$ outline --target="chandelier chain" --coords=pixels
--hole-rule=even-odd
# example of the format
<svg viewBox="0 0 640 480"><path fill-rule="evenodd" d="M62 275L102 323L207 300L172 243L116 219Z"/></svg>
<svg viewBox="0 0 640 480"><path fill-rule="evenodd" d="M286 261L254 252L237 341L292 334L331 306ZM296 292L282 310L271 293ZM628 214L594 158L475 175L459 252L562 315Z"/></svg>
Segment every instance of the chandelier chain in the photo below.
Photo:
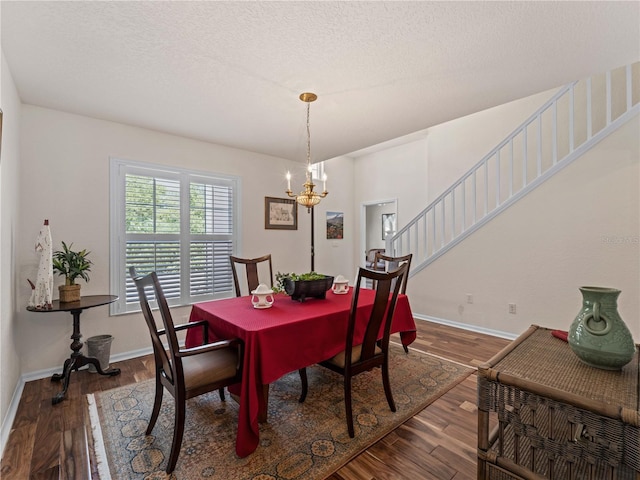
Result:
<svg viewBox="0 0 640 480"><path fill-rule="evenodd" d="M303 185L304 190L297 195L292 192L290 184L291 176L287 171L287 178L288 186L286 192L289 198L294 198L297 203L306 207L309 211L323 199L327 196L328 192L326 189L326 174L323 178L324 186L322 194L314 191L315 184L313 182L313 178L311 164L311 150L310 127L310 103L318 99L315 94L307 92L300 95L300 100L307 103L306 123L307 135L307 162L306 181Z"/></svg>
<svg viewBox="0 0 640 480"><path fill-rule="evenodd" d="M310 130L310 103L307 103L307 120L306 124L307 132L307 161L309 169L310 171L311 163L311 151Z"/></svg>

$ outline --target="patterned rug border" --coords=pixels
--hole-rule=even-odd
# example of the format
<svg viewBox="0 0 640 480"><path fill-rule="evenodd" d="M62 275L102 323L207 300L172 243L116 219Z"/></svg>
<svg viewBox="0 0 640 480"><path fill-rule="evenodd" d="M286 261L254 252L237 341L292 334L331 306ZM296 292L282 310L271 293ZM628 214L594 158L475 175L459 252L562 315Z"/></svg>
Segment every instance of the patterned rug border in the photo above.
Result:
<svg viewBox="0 0 640 480"><path fill-rule="evenodd" d="M330 474L334 473L379 441L412 418L417 414L431 405L444 395L475 373L474 369L465 374L461 374L460 377L451 382L445 387L431 398L429 402L424 406L409 410L410 414L405 418L394 425L381 429L380 434L369 443L358 450L350 457L346 457L344 461L336 466ZM434 355L429 354L415 349L413 350L429 356L452 363L455 363L459 366L466 369L470 369L471 367Z"/></svg>
<svg viewBox="0 0 640 480"><path fill-rule="evenodd" d="M376 429L375 434L349 455L345 455L342 459L330 464L331 470L327 475L334 473L377 442L409 420L418 413L427 408L444 395L476 372L476 368L459 362L426 352L416 348L409 349L420 356L429 357L438 361L454 365L459 368L458 376L443 386L436 392L430 395L427 404L417 404L403 412L398 411L394 415L401 414L396 421ZM87 394L87 405L91 426L92 441L97 472L100 480L121 480L112 476L107 451L101 425L98 403L95 394ZM126 385L98 393L102 395L132 386ZM397 350L399 355L404 353L399 349L399 345L392 342L392 348ZM153 474L143 477L149 479L162 478ZM154 378L140 383L136 385L155 382ZM179 477L174 475L162 477L172 480ZM171 396L165 392L165 398L173 400ZM163 462L160 468L165 467ZM265 475L264 478L272 478ZM346 421L344 427L346 431Z"/></svg>

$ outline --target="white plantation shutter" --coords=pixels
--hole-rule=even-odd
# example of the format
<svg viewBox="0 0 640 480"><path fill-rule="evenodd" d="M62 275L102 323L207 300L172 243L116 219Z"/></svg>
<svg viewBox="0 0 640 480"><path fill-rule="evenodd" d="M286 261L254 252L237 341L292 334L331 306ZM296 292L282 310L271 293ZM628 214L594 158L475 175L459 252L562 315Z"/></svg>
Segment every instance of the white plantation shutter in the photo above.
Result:
<svg viewBox="0 0 640 480"><path fill-rule="evenodd" d="M119 301L111 305L113 314L140 310L136 288L129 274L129 267L134 266L140 275L156 271L170 305L186 305L194 302L233 296L233 285L229 256L233 254L236 240L238 182L236 178L209 175L112 159L112 195L114 208L111 216L112 228L111 269L112 291L119 295Z"/></svg>
<svg viewBox="0 0 640 480"><path fill-rule="evenodd" d="M179 241L173 242L163 242L127 240L126 245L126 303L138 303L138 295L134 283L128 274L129 267L133 265L138 273L143 274L156 270L167 300L180 298L180 245Z"/></svg>
<svg viewBox="0 0 640 480"><path fill-rule="evenodd" d="M190 228L191 232L190 247L190 296L224 294L232 291L232 273L228 257L233 253L233 189L228 186L193 182L190 186L191 205L190 209L191 215Z"/></svg>

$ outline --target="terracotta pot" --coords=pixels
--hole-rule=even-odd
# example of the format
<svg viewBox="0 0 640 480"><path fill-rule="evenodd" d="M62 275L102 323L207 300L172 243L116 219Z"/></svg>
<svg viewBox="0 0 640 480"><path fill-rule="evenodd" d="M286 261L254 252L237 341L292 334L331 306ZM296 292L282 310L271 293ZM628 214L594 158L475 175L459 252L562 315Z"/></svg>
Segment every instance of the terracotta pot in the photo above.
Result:
<svg viewBox="0 0 640 480"><path fill-rule="evenodd" d="M59 297L60 303L64 303L75 302L79 301L81 296L80 291L81 285L77 284L73 285L61 285L58 287L59 291Z"/></svg>

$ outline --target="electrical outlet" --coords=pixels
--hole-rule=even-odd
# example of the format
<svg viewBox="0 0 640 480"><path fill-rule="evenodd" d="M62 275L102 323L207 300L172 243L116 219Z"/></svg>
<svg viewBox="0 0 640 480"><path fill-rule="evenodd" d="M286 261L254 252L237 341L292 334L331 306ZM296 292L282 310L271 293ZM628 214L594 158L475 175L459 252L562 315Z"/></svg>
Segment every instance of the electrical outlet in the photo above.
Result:
<svg viewBox="0 0 640 480"><path fill-rule="evenodd" d="M465 294L467 295L467 303L469 304L473 304L473 295L469 293Z"/></svg>
<svg viewBox="0 0 640 480"><path fill-rule="evenodd" d="M516 304L514 303L509 303L508 306L508 310L509 314L516 314Z"/></svg>

